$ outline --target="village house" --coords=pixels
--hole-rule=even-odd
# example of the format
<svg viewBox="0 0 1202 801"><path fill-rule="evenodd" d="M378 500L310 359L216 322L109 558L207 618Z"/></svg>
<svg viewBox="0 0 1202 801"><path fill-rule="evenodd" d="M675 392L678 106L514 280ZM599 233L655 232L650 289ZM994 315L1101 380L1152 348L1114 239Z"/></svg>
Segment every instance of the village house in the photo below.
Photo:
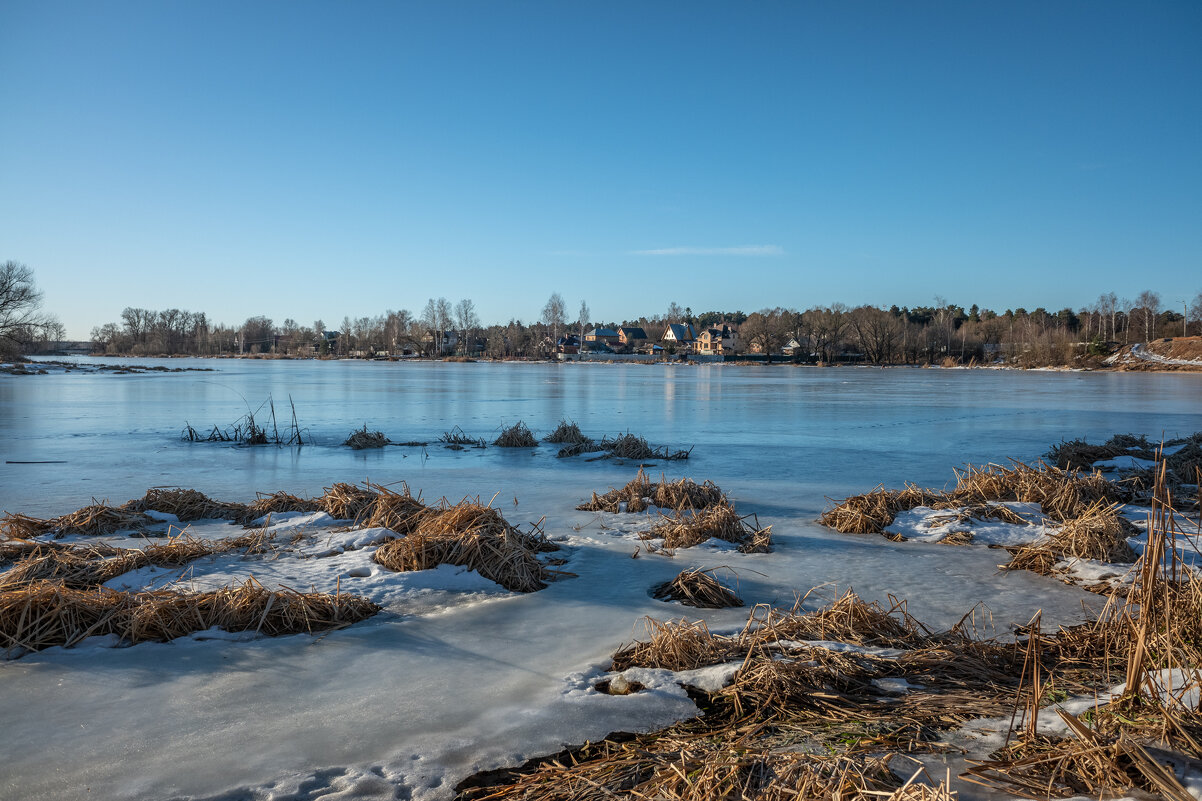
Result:
<svg viewBox="0 0 1202 801"><path fill-rule="evenodd" d="M577 335L573 334L559 337L556 343L555 351L558 353L575 355L580 352L580 341Z"/></svg>
<svg viewBox="0 0 1202 801"><path fill-rule="evenodd" d="M603 343L609 346L613 346L619 344L620 338L618 332L606 327L595 327L585 333L584 339L586 343Z"/></svg>
<svg viewBox="0 0 1202 801"><path fill-rule="evenodd" d="M737 332L727 325L707 329L698 336L693 344L694 352L700 355L732 355L736 353L739 347Z"/></svg>
<svg viewBox="0 0 1202 801"><path fill-rule="evenodd" d="M627 326L623 326L618 329L619 342L623 349L628 352L633 352L646 345L648 337L644 329L640 327Z"/></svg>
<svg viewBox="0 0 1202 801"><path fill-rule="evenodd" d="M442 331L428 330L422 336L423 349L431 353L446 355L454 353L459 341L458 333L453 330Z"/></svg>
<svg viewBox="0 0 1202 801"><path fill-rule="evenodd" d="M669 324L665 330L662 340L666 347L670 345L676 346L677 350L691 350L693 344L697 338L695 330L691 324Z"/></svg>

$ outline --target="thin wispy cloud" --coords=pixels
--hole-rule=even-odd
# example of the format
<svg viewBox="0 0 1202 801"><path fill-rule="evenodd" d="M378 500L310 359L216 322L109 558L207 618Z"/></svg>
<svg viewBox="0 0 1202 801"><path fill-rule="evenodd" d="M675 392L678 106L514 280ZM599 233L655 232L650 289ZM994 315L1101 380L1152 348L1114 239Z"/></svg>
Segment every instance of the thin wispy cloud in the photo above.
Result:
<svg viewBox="0 0 1202 801"><path fill-rule="evenodd" d="M747 245L732 247L704 247L686 246L630 251L634 255L665 256L706 256L715 255L738 256L776 256L785 255L782 247L775 245Z"/></svg>

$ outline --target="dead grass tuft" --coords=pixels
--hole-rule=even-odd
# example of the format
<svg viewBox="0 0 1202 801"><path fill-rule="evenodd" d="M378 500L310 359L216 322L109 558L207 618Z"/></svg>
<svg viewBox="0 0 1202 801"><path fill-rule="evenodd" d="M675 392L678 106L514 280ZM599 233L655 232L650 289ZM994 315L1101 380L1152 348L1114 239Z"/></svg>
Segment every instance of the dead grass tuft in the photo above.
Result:
<svg viewBox="0 0 1202 801"><path fill-rule="evenodd" d="M524 422L520 421L504 429L493 444L498 447L513 448L530 448L539 446L539 442Z"/></svg>
<svg viewBox="0 0 1202 801"><path fill-rule="evenodd" d="M369 432L366 423L365 423L362 429L352 431L348 437L342 444L356 450L364 449L379 448L384 447L391 444L389 438L380 431Z"/></svg>
<svg viewBox="0 0 1202 801"><path fill-rule="evenodd" d="M665 601L676 601L684 605L699 608L722 608L743 606L744 602L735 592L721 583L715 575L715 569L705 570L697 568L683 571L670 581L652 587L652 597Z"/></svg>
<svg viewBox="0 0 1202 801"><path fill-rule="evenodd" d="M630 667L660 668L675 671L690 670L722 663L738 658L739 644L737 639L712 634L703 620L690 622L683 618L677 621L660 622L651 618L645 618L644 623L647 639L619 649L613 656L610 671L623 671Z"/></svg>
<svg viewBox="0 0 1202 801"><path fill-rule="evenodd" d="M872 492L847 498L825 511L818 521L843 533L880 533L892 523L898 513L922 506L938 509L964 509L967 516L991 518L1018 524L1029 522L1012 510L997 504L1007 502L1037 503L1045 515L1057 521L1066 522L1084 514L1100 501L1111 503L1119 501L1122 491L1098 473L1087 474L1059 469L1041 462L1033 467L1016 462L1010 467L989 465L956 471L957 486L949 492L922 489L908 483L903 490L876 489Z"/></svg>
<svg viewBox="0 0 1202 801"><path fill-rule="evenodd" d="M780 610L762 606L754 610L745 633L754 635L761 640L825 640L893 648L911 648L922 642L929 632L907 612L906 602L891 598L892 604L887 610L877 602L867 603L849 589L830 603L812 612L801 612L812 591L798 599L790 610Z"/></svg>
<svg viewBox="0 0 1202 801"><path fill-rule="evenodd" d="M77 590L49 581L0 591L0 646L10 654L76 644L88 636L115 634L124 642L163 641L215 627L233 631L255 631L270 635L322 631L349 625L374 615L381 607L363 598L346 594L301 593L285 589L270 591L251 579L243 585L207 593L185 593L166 591L128 593L99 588Z"/></svg>
<svg viewBox="0 0 1202 801"><path fill-rule="evenodd" d="M362 486L340 482L326 488L323 496L318 499L322 510L335 519L356 521L369 516L378 496L377 492L372 485L366 484Z"/></svg>
<svg viewBox="0 0 1202 801"><path fill-rule="evenodd" d="M584 511L627 512L636 513L644 511L652 504L661 508L680 510L697 510L717 505L725 501L725 496L717 486L708 480L700 485L688 478L682 478L674 482L668 482L661 477L661 482L651 482L640 467L637 476L621 488L610 490L600 497L594 492L590 501L575 507Z"/></svg>
<svg viewBox="0 0 1202 801"><path fill-rule="evenodd" d="M129 501L120 508L133 512L155 511L174 515L182 522L187 522L204 519L238 519L246 512L245 504L221 502L210 498L197 490L176 487L174 488L151 488L142 498Z"/></svg>
<svg viewBox="0 0 1202 801"><path fill-rule="evenodd" d="M402 491L398 492L381 486L372 486L377 494L368 512L356 518L356 524L369 527L382 527L402 535L408 534L414 530L428 509L420 499L412 495L407 484L402 481Z"/></svg>
<svg viewBox="0 0 1202 801"><path fill-rule="evenodd" d="M688 459L692 449L684 450L670 450L665 446L657 448L652 447L643 437L628 432L613 438L603 437L598 447L607 453L602 458L621 458L635 460L645 460L652 459L668 461Z"/></svg>
<svg viewBox="0 0 1202 801"><path fill-rule="evenodd" d="M531 592L543 589L550 572L537 560L537 553L545 539L539 534L524 534L509 524L498 511L478 502L465 500L452 506L444 501L441 507L428 510L419 517L413 530L404 537L384 544L374 553L376 562L393 571L425 570L444 564L466 566L511 591Z"/></svg>
<svg viewBox="0 0 1202 801"><path fill-rule="evenodd" d="M0 522L0 534L10 539L27 539L48 534L58 537L75 535L92 536L104 536L123 531L137 531L158 522L141 512L129 510L122 507L111 507L94 499L94 503L67 515L49 519L39 519L20 514L6 514Z"/></svg>
<svg viewBox="0 0 1202 801"><path fill-rule="evenodd" d="M29 552L8 570L0 574L0 589L13 589L46 581L54 582L73 589L85 589L98 586L127 572L150 566L179 567L203 557L240 549L248 553L261 553L271 548L270 539L264 532L252 532L239 537L216 540L204 540L181 534L162 543L153 543L141 549L83 546L60 548L40 548Z"/></svg>
<svg viewBox="0 0 1202 801"><path fill-rule="evenodd" d="M592 444L592 440L581 432L580 428L576 423L565 420L561 420L555 430L550 433L544 440L554 444L568 444L575 445Z"/></svg>
<svg viewBox="0 0 1202 801"><path fill-rule="evenodd" d="M639 535L643 540L663 539L662 547L669 550L690 547L714 538L737 544L746 552L762 552L771 548L771 526L760 527L754 515L740 516L730 503L723 501L716 505L695 511L678 511L672 516L661 516L661 520L648 531ZM746 523L750 517L754 524Z"/></svg>
<svg viewBox="0 0 1202 801"><path fill-rule="evenodd" d="M466 447L482 449L487 448L487 443L481 438L475 438L468 435L459 426L455 426L451 431L445 432L439 437L438 441L442 443L448 448L461 450Z"/></svg>

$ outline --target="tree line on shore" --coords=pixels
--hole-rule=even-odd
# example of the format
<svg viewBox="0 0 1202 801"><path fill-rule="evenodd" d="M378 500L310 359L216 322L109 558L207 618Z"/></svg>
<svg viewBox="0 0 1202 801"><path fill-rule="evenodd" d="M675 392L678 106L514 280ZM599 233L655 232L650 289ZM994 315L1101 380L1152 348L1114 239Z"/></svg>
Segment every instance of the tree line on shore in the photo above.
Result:
<svg viewBox="0 0 1202 801"><path fill-rule="evenodd" d="M238 325L215 323L203 312L125 308L119 321L97 327L90 333L93 353L116 355L195 355L270 354L282 356L458 356L502 359L547 358L565 334L583 336L592 326L642 328L651 341L660 341L669 323L689 323L698 331L721 326L737 332L735 353L785 354L798 361L906 364L1003 361L1021 366L1089 364L1120 346L1165 337L1202 334L1202 291L1179 312L1165 306L1157 293L1147 290L1131 301L1107 292L1076 311L1016 308L998 312L974 304L966 309L936 297L934 305L924 307L820 305L800 311L782 306L746 314L739 310L700 312L672 303L662 314L609 322L591 321L587 303L582 301L574 321L561 294L552 292L537 321L482 325L472 300L429 299L418 316L404 309L370 317L344 318L336 331L319 319L307 326L289 318L278 324L266 316L254 316ZM54 350L65 334L56 316L41 311L42 299L30 268L13 260L0 265L0 355ZM679 355L688 345L663 341L665 356Z"/></svg>
<svg viewBox="0 0 1202 801"><path fill-rule="evenodd" d="M877 364L911 364L1002 360L1022 366L1077 364L1103 357L1120 345L1163 337L1202 334L1202 292L1180 312L1164 307L1158 294L1148 291L1132 302L1108 293L1076 311L1016 308L998 312L973 305L967 308L938 299L927 307L819 305L801 311L780 307L745 314L740 311L711 311L696 313L673 302L663 314L610 322L590 321L587 303L582 302L576 319L570 320L562 296L554 292L537 321L482 325L471 300L430 299L418 316L404 309L370 317L344 318L335 330L319 319L307 326L289 318L278 324L264 316L251 317L238 326L213 323L204 312L126 308L119 321L95 328L91 337L95 353L131 355L181 355L274 354L282 356L348 356L411 355L430 357L454 355L502 359L548 357L563 334L582 335L593 326L643 328L651 340L659 340L668 323L690 323L699 331L723 324L738 331L739 352L788 353L800 361L856 361ZM673 355L683 346L668 345L666 354Z"/></svg>

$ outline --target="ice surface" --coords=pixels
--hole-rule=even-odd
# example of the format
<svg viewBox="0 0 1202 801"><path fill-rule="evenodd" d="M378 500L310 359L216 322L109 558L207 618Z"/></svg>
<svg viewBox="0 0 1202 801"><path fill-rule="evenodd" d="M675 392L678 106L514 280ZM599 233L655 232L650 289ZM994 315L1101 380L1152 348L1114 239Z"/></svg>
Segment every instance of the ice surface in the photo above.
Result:
<svg viewBox="0 0 1202 801"><path fill-rule="evenodd" d="M643 633L641 617L705 619L714 631L739 628L748 610L697 610L653 600L649 589L686 568L730 566L745 601L788 606L814 586L828 585L806 605L816 607L845 588L886 604L890 593L909 600L909 611L933 629L952 625L977 602L987 602L1001 635L1042 607L1047 623L1079 621L1098 597L1030 572L998 573L996 553L984 547L952 548L836 534L813 523L827 500L907 481L943 487L956 465L1036 458L1061 439L1105 439L1117 431L1176 436L1196 431L1200 376L845 369L260 362L217 360L218 374L0 376L0 437L11 460L67 460L61 465L0 465L0 509L45 516L69 512L99 497L119 503L160 485L193 487L221 500L251 501L257 491L313 495L337 481L405 482L428 498L492 497L511 523L539 521L576 575L529 595L513 594L461 567L392 575L371 561L380 530L350 531L322 515L272 515L271 528L282 550L260 555L230 553L199 560L185 569L138 571L113 580L121 585L212 587L253 576L265 584L365 594L385 606L383 614L343 631L273 638L208 631L167 643L122 647L101 637L0 663L0 702L5 710L0 797L30 799L183 799L448 798L455 782L475 771L513 764L616 731L648 730L698 713L680 683L721 686L727 665L689 676L643 673L650 691L611 697L590 688L606 674L613 650ZM636 535L654 517L576 512L577 502L634 478L636 464L555 458L552 446L518 452L391 448L358 453L333 445L366 421L396 440L430 440L456 424L476 436L492 437L502 423L523 419L541 435L563 417L574 419L593 437L632 429L655 444L696 446L689 461L650 466L649 475L713 480L774 533L776 552L744 556L726 545L650 555ZM230 423L267 394L295 400L302 421L322 444L297 450L181 444L180 427ZM217 539L244 532L224 520L189 523L189 535ZM1034 535L973 529L978 540ZM118 536L98 540L140 547L148 541Z"/></svg>

